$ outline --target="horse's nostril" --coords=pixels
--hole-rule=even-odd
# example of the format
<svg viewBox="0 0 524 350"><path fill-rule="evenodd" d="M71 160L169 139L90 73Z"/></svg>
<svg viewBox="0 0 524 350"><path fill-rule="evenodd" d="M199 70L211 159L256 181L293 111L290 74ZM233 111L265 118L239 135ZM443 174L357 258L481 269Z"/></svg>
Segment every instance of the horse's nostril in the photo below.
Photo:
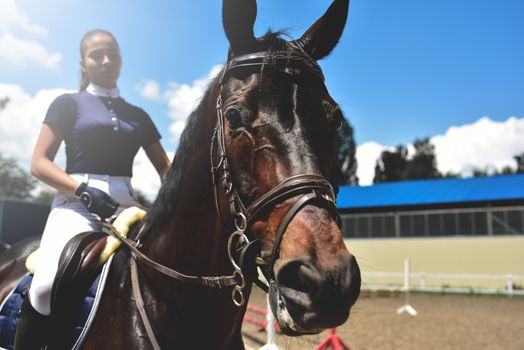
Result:
<svg viewBox="0 0 524 350"><path fill-rule="evenodd" d="M356 301L359 295L361 281L359 268L355 258L348 254L330 269L318 268L310 259L298 258L284 263L277 273L277 283L279 291L279 296L284 303L288 312L295 322L303 327L311 329L321 329L336 326L346 321L349 315L351 307Z"/></svg>
<svg viewBox="0 0 524 350"><path fill-rule="evenodd" d="M302 304L311 302L316 303L321 303L325 306L331 305L337 307L343 305L350 307L355 303L360 293L361 281L359 266L354 257L350 256L335 269L327 270L319 269L307 259L295 259L284 264L277 273L277 280L283 295L298 304Z"/></svg>
<svg viewBox="0 0 524 350"><path fill-rule="evenodd" d="M322 282L322 277L318 271L312 266L306 262L300 260L296 260L287 263L278 272L277 280L281 287L308 294L310 296L316 296L319 292L319 286Z"/></svg>

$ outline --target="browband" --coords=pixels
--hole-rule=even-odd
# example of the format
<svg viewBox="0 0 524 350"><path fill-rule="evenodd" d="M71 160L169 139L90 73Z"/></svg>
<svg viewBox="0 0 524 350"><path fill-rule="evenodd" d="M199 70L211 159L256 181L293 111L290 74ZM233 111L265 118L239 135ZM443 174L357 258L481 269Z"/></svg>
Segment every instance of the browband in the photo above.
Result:
<svg viewBox="0 0 524 350"><path fill-rule="evenodd" d="M232 58L223 70L220 80L220 84L221 86L231 74L231 73L240 68L260 68L269 67L274 68L283 73L291 75L299 75L305 72L311 73L323 81L324 81L324 77L319 65L311 58L306 54L301 51L269 51L262 51L243 55Z"/></svg>

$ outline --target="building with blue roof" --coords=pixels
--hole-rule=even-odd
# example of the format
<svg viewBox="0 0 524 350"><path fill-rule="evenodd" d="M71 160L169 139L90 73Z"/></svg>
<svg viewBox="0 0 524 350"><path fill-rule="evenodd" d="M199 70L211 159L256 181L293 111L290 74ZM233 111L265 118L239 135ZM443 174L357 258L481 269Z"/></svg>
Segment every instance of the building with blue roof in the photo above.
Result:
<svg viewBox="0 0 524 350"><path fill-rule="evenodd" d="M419 273L420 279L412 282L421 288L449 286L463 288L492 288L503 290L510 288L524 289L524 262L524 174L516 174L464 179L438 179L376 184L372 186L341 186L337 200L341 217L343 234L349 251L357 258L363 275L362 281L364 288L372 286L402 286L402 278L387 277L394 273L400 277L406 257L410 259L412 272ZM430 273L437 277L443 274L457 274L470 276L463 280L455 278L429 277ZM482 280L483 276L489 276L490 280ZM511 280L516 276L520 276L518 280Z"/></svg>
<svg viewBox="0 0 524 350"><path fill-rule="evenodd" d="M370 186L341 186L337 200L337 205L342 216L344 236L348 238L408 237L519 235L524 235L524 174L513 174L486 177L421 180L390 183L382 183Z"/></svg>

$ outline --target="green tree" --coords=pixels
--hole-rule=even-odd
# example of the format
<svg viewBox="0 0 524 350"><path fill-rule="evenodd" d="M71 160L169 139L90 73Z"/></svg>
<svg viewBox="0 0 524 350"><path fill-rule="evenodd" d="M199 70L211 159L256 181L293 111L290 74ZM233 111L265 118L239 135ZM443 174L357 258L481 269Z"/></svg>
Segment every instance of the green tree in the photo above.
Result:
<svg viewBox="0 0 524 350"><path fill-rule="evenodd" d="M517 171L512 168L513 167L508 166L504 166L501 170L497 171L497 174L505 175L509 174L513 174L517 172L518 172L518 168Z"/></svg>
<svg viewBox="0 0 524 350"><path fill-rule="evenodd" d="M456 173L452 171L449 171L443 174L441 174L442 178L461 178L460 173Z"/></svg>
<svg viewBox="0 0 524 350"><path fill-rule="evenodd" d="M405 180L428 179L438 178L442 177L437 168L436 158L434 149L434 145L430 142L429 138L424 138L414 140L415 155L408 161L403 178Z"/></svg>
<svg viewBox="0 0 524 350"><path fill-rule="evenodd" d="M524 152L519 154L518 154L513 157L516 163L514 168L510 166L504 166L502 169L493 171L488 171L488 169L474 168L472 172L472 177L492 176L495 175L504 175L520 173L524 173Z"/></svg>
<svg viewBox="0 0 524 350"><path fill-rule="evenodd" d="M56 190L46 190L48 189L40 191L34 198L34 201L37 202L51 205L54 199L56 192Z"/></svg>
<svg viewBox="0 0 524 350"><path fill-rule="evenodd" d="M401 181L405 179L404 176L408 162L407 157L407 148L402 145L398 145L395 151L383 151L380 158L377 162L375 168L374 183L386 182L390 182Z"/></svg>
<svg viewBox="0 0 524 350"><path fill-rule="evenodd" d="M488 170L487 169L475 168L472 171L472 177L484 177L489 176Z"/></svg>
<svg viewBox="0 0 524 350"><path fill-rule="evenodd" d="M339 150L337 158L338 172L338 178L337 180L339 184L358 184L358 178L356 174L357 167L356 152L356 147L354 139L354 129L344 117L342 121L341 127L337 135Z"/></svg>
<svg viewBox="0 0 524 350"><path fill-rule="evenodd" d="M442 178L442 174L438 172L434 147L428 138L416 139L413 144L415 149L415 154L409 159L407 149L404 145L398 145L395 151L383 151L380 158L376 163L375 170L374 183L422 179ZM446 177L452 177L456 174L447 174Z"/></svg>
<svg viewBox="0 0 524 350"><path fill-rule="evenodd" d="M516 173L524 173L524 152L514 156L515 162L516 160L517 166Z"/></svg>
<svg viewBox="0 0 524 350"><path fill-rule="evenodd" d="M30 192L35 188L35 181L30 174L25 171L22 167L20 167L15 159L6 157L0 154L0 197L6 197L22 199L30 199L31 195Z"/></svg>

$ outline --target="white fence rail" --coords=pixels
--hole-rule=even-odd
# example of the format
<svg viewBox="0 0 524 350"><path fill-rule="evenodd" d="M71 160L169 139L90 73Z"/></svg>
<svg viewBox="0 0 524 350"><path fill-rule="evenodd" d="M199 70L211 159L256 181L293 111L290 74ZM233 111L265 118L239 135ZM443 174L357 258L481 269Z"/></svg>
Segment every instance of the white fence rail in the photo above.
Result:
<svg viewBox="0 0 524 350"><path fill-rule="evenodd" d="M454 293L493 294L505 294L509 296L516 295L524 295L524 279L524 275L512 274L476 274L454 273L439 273L411 272L407 271L403 272L362 272L363 282L363 289L375 290L380 289L405 291L406 289L404 282L406 278L412 282L408 288L412 291L431 292ZM505 288L496 288L477 286L476 283L486 282L501 281L500 286L505 285ZM383 284L373 284L371 280L377 280L380 279L387 279L389 283ZM459 281L467 286L449 286L454 281ZM430 285L428 285L428 281L431 281Z"/></svg>

